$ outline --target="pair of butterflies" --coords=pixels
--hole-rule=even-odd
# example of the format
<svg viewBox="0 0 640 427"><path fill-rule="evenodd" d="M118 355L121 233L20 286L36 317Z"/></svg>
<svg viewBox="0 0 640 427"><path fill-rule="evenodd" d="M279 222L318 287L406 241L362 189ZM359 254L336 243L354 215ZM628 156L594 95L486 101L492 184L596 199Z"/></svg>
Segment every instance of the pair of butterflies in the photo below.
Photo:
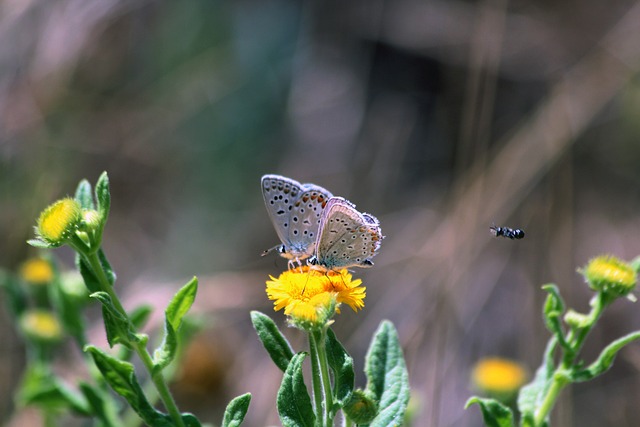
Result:
<svg viewBox="0 0 640 427"><path fill-rule="evenodd" d="M264 254L276 250L284 257L289 259L289 266L307 260L308 264L317 266L326 270L336 270L353 267L369 267L373 265L371 258L377 254L383 238L379 222L373 215L359 212L352 203L341 197L335 197L327 190L322 187L309 183L302 184L292 179L283 176L270 174L262 177L261 181L262 193L267 211L282 244L268 250Z"/></svg>

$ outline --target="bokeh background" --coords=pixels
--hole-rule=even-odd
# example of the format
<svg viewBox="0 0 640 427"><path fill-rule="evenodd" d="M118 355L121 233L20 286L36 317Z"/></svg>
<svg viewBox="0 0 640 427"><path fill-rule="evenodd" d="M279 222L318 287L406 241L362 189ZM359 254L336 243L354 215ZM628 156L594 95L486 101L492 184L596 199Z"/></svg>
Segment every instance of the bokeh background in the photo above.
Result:
<svg viewBox="0 0 640 427"><path fill-rule="evenodd" d="M0 267L14 269L35 251L26 245L39 211L56 199L73 193L81 177L94 182L104 169L109 172L113 201L104 247L118 274L117 286L129 308L142 301L164 307L174 291L195 274L202 280L195 310L208 320L187 353L188 367L179 373L174 388L182 408L216 424L228 399L245 392L254 393L246 426L276 425L275 398L281 376L251 330L249 310L268 312L284 327L283 314L273 312L264 292L265 279L287 267L284 259L259 255L278 241L262 202L259 180L264 173L277 173L323 186L379 217L386 239L372 269L357 272L367 286L366 308L356 315L347 308L338 317L334 330L355 358L358 384L363 386L363 359L370 337L382 319L392 319L399 331L410 371L415 426L481 426L479 409L462 410L472 392L468 374L476 360L495 355L513 358L535 371L548 336L541 321L542 283L557 283L570 306L586 312L591 293L575 270L597 254L611 253L628 260L640 254L640 3L631 0L595 1L464 0L326 1L263 0L166 2L151 0L3 0L0 11ZM640 419L640 346L632 345L621 352L611 372L598 380L566 389L554 415L554 426L637 426ZM24 365L24 350L4 309L0 314L0 413L3 424L21 419L10 398ZM639 305L619 300L606 314L584 352L589 361L606 342L640 327ZM525 229L527 237L519 242L491 237L492 223ZM299 350L305 347L304 336L290 328L286 333ZM55 252L63 266L72 267L72 254L64 248ZM104 343L102 328L96 323L93 340Z"/></svg>

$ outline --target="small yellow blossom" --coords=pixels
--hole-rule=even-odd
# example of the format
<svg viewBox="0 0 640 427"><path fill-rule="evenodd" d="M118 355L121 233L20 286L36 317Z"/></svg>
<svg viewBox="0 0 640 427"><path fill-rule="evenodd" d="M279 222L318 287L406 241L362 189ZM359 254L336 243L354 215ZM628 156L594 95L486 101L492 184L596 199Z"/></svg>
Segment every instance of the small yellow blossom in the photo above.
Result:
<svg viewBox="0 0 640 427"><path fill-rule="evenodd" d="M528 376L524 367L517 363L507 359L496 357L490 357L482 360L475 365L472 374L472 380L474 385L480 390L485 392L490 395L498 397L506 397L513 396L526 381Z"/></svg>
<svg viewBox="0 0 640 427"><path fill-rule="evenodd" d="M35 340L45 342L54 342L60 340L62 336L62 326L56 317L50 311L38 309L25 312L20 319L20 325L24 333L29 337Z"/></svg>
<svg viewBox="0 0 640 427"><path fill-rule="evenodd" d="M23 263L20 268L20 276L25 282L38 285L50 283L54 277L54 271L50 262L42 258L32 258Z"/></svg>
<svg viewBox="0 0 640 427"><path fill-rule="evenodd" d="M333 315L333 311L339 313L339 305L343 303L350 306L355 312L364 307L365 290L360 279L352 280L352 275L345 269L338 272L330 271L326 272L306 267L285 271L277 278L270 276L270 280L266 282L266 291L269 298L274 301L274 310L278 311L284 308L285 314L294 319L313 323L324 322Z"/></svg>
<svg viewBox="0 0 640 427"><path fill-rule="evenodd" d="M607 255L597 257L589 261L585 269L580 271L584 276L591 288L597 291L609 293L618 296L625 296L632 292L636 285L637 281L637 276L635 270L627 263L613 256Z"/></svg>
<svg viewBox="0 0 640 427"><path fill-rule="evenodd" d="M46 242L55 246L59 246L75 232L82 220L82 209L79 203L75 200L71 198L65 198L58 201L48 207L41 213L37 223L36 231L39 237Z"/></svg>

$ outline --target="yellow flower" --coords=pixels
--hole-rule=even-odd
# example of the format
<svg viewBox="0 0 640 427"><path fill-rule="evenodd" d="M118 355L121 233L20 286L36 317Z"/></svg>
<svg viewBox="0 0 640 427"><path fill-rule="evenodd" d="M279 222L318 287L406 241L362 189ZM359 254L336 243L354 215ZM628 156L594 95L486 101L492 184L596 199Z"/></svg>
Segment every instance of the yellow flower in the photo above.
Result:
<svg viewBox="0 0 640 427"><path fill-rule="evenodd" d="M278 311L284 308L284 312L294 321L309 322L313 324L323 324L332 316L334 311L339 313L339 305L343 303L349 305L355 312L364 307L365 290L360 279L352 280L352 275L345 269L338 272L331 271L325 272L307 267L303 267L283 272L277 279L270 275L270 280L266 282L266 291L269 298L274 301L274 310Z"/></svg>
<svg viewBox="0 0 640 427"><path fill-rule="evenodd" d="M26 282L33 284L46 284L52 281L54 277L54 271L49 261L41 258L32 258L23 263L20 268L20 277Z"/></svg>
<svg viewBox="0 0 640 427"><path fill-rule="evenodd" d="M20 325L24 333L33 340L44 342L54 342L59 341L62 337L62 326L56 317L50 311L38 309L25 312L20 319Z"/></svg>
<svg viewBox="0 0 640 427"><path fill-rule="evenodd" d="M58 201L48 207L41 213L37 223L36 232L41 239L53 246L60 246L76 231L82 220L82 209L79 203L75 200L71 198L65 198Z"/></svg>
<svg viewBox="0 0 640 427"><path fill-rule="evenodd" d="M626 296L635 288L637 281L637 276L635 270L627 263L615 257L608 255L600 256L590 260L588 264L584 270L579 270L584 276L591 288L597 291L604 292L617 296Z"/></svg>
<svg viewBox="0 0 640 427"><path fill-rule="evenodd" d="M472 380L474 385L479 389L492 396L507 398L512 397L526 381L528 376L524 367L517 363L507 359L496 357L490 357L482 360L475 365L472 374Z"/></svg>

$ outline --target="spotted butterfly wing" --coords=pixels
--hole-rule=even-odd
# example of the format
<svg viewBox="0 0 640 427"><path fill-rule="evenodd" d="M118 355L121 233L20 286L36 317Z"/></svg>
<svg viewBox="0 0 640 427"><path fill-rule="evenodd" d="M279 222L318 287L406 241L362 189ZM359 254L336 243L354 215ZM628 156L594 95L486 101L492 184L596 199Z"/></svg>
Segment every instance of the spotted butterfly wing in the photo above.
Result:
<svg viewBox="0 0 640 427"><path fill-rule="evenodd" d="M271 174L262 176L261 183L263 197L268 214L282 244L272 249L277 249L282 256L291 260L301 261L313 254L319 225L323 209L332 195L329 191L319 186L310 183L302 184L292 179L278 175Z"/></svg>
<svg viewBox="0 0 640 427"><path fill-rule="evenodd" d="M313 264L321 266L329 270L334 270L352 267L369 267L373 265L371 258L377 254L383 238L379 222L373 215L358 212L352 203L341 197L333 197L328 202L321 219L316 246L315 256L309 261Z"/></svg>

